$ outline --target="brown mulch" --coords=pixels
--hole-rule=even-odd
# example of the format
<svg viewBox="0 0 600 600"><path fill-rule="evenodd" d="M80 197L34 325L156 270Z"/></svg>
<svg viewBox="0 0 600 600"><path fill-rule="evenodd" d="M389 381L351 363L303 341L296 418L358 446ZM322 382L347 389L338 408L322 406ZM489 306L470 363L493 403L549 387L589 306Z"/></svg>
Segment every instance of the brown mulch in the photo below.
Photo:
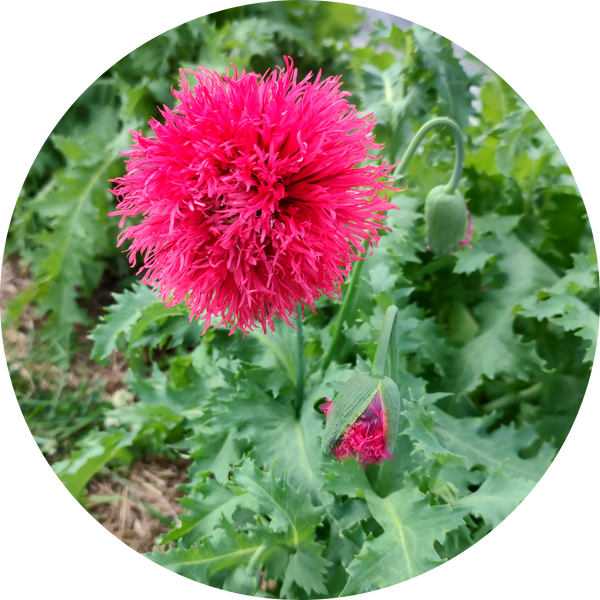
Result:
<svg viewBox="0 0 600 600"><path fill-rule="evenodd" d="M161 455L141 457L133 463L127 473L111 472L97 475L90 480L85 497L87 514L103 531L121 545L137 555L156 549L163 552L175 544L171 542L162 546L155 545L158 537L168 532L171 528L153 515L146 507L150 508L171 520L175 526L179 524L178 515L185 512L177 500L185 494L176 486L189 481L187 475L192 459L170 460ZM55 365L33 361L30 355L35 339L35 333L42 327L43 319L35 316L35 306L29 305L23 312L19 321L8 326L2 336L2 357L11 360L11 368L29 382L29 391L20 401L25 403L37 389L54 392L63 375ZM105 384L103 395L105 401L110 403L117 391L126 389L125 378L129 364L122 352L113 352L107 366L97 364L90 356L92 342L86 338L92 328L76 325L75 332L80 349L75 353L65 380L61 383L63 390L77 389L84 383L88 393L98 389L101 377ZM18 263L16 256L0 259L0 321L4 317L7 302L31 284L31 280ZM114 278L106 274L90 300L79 300L79 305L87 310L94 324L105 311L105 307L112 303L111 291L114 287ZM265 580L263 571L259 571L261 591L274 591L278 584L272 580ZM55 459L51 456L43 456L48 465Z"/></svg>
<svg viewBox="0 0 600 600"><path fill-rule="evenodd" d="M134 463L127 474L111 473L93 478L88 487L88 494L85 500L87 510L108 530L137 552L151 551L158 537L172 528L155 516L157 512L170 521L177 522L177 516L184 511L177 501L183 494L176 486L186 481L189 461L181 459L173 461L159 456L141 458ZM112 353L108 365L100 365L90 358L91 343L88 337L90 329L76 324L75 333L79 348L73 357L68 373L64 373L51 363L37 360L34 350L35 333L43 326L43 318L35 316L35 306L29 305L24 310L18 321L8 323L1 329L5 352L11 373L17 373L29 383L27 391L18 395L21 402L40 391L60 394L62 390L78 390L82 385L89 394L104 384L105 401L114 403L115 392L124 391L128 362L121 352ZM0 315L4 317L8 302L33 283L15 258L11 257L2 263L0 294ZM111 303L111 296L106 287L100 286L104 293L83 304L95 323L104 311L104 306ZM47 455L48 462L53 462L53 456Z"/></svg>
<svg viewBox="0 0 600 600"><path fill-rule="evenodd" d="M153 549L158 536L169 531L170 527L154 516L146 507L153 509L167 518L175 522L183 510L177 500L184 494L175 487L187 480L187 471L190 461L186 460L171 461L162 457L155 457L142 458L135 462L127 476L122 477L112 474L94 478L88 486L88 495L85 500L87 510L108 530L133 549L139 552L147 552Z"/></svg>
<svg viewBox="0 0 600 600"><path fill-rule="evenodd" d="M30 382L29 397L38 387L44 391L54 392L56 384L61 378L62 372L53 364L32 359L31 354L33 347L35 331L43 326L43 318L35 316L35 307L30 305L25 308L18 322L12 322L3 328L2 333L6 357L12 371L18 371L20 375ZM89 329L76 324L75 333L80 348L73 357L69 370L61 384L66 389L76 390L84 383L89 392L96 390L103 379L105 387L105 393L108 401L114 392L124 387L124 379L127 373L128 363L121 352L113 353L107 365L99 365L89 357L92 343L88 338ZM0 289L0 315L4 317L8 302L32 283L26 272L22 270L16 258L11 257L3 262ZM93 310L95 316L99 315L102 310L95 299Z"/></svg>

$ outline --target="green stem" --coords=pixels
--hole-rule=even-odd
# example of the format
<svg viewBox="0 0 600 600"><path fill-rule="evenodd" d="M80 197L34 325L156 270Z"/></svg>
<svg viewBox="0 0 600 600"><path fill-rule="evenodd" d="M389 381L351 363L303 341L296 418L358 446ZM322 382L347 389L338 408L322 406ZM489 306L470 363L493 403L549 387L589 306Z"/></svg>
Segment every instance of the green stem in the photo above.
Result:
<svg viewBox="0 0 600 600"><path fill-rule="evenodd" d="M398 369L397 347L396 342L397 335L396 328L396 319L398 311L395 305L390 305L386 311L378 342L376 351L370 374L376 378L383 378L390 339L392 340L392 350L396 356L390 359L390 368L394 364L393 378L396 382Z"/></svg>
<svg viewBox="0 0 600 600"><path fill-rule="evenodd" d="M297 309L298 315L296 319L297 334L296 336L297 340L296 385L295 408L297 416L299 417L304 398L304 349L303 330L302 307L300 302Z"/></svg>
<svg viewBox="0 0 600 600"><path fill-rule="evenodd" d="M321 371L325 372L329 366L332 360L342 332L344 322L352 304L357 291L361 273L366 257L364 257L355 264L349 282L348 288L340 309L330 344L322 364ZM367 243L366 241L362 243L364 251L366 254Z"/></svg>
<svg viewBox="0 0 600 600"><path fill-rule="evenodd" d="M405 152L401 162L393 174L394 177L400 178L406 170L411 160L424 137L429 131L437 127L448 127L451 131L454 137L456 146L456 152L454 168L451 178L445 189L446 193L454 193L461 178L464 164L465 154L465 146L461 130L454 120L444 117L439 117L431 120L424 124L417 132Z"/></svg>
<svg viewBox="0 0 600 600"><path fill-rule="evenodd" d="M494 412L492 411L503 409L518 403L536 398L539 395L543 388L542 383L537 383L530 387L513 394L508 394L485 404L481 408L484 412L489 413Z"/></svg>
<svg viewBox="0 0 600 600"><path fill-rule="evenodd" d="M262 556L267 548L267 544L263 544L259 546L253 555L249 563L245 569L246 574L250 576L254 575L254 571L255 571L259 561Z"/></svg>
<svg viewBox="0 0 600 600"><path fill-rule="evenodd" d="M389 351L389 376L399 387L399 352L398 348L397 319L394 317L392 329L390 334Z"/></svg>

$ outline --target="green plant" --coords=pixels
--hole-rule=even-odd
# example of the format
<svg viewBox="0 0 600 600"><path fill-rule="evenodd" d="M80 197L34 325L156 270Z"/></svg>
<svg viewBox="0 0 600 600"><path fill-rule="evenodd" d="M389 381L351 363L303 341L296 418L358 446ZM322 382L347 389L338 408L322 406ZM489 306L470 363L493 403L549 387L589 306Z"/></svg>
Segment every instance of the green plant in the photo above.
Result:
<svg viewBox="0 0 600 600"><path fill-rule="evenodd" d="M45 147L29 178L12 225L9 249L28 264L35 283L12 303L12 318L31 300L47 318L41 337L61 347L64 365L72 358L74 325L91 321L83 299L92 298L103 273L113 276L113 300L94 328L92 357L103 364L118 350L128 361L127 385L136 403L81 413L79 405L59 393L56 410L80 424L76 448L53 468L75 496L84 501L88 481L98 472L129 463L143 451L191 458L180 523L163 536L149 558L187 577L232 591L287 598L327 597L359 593L404 581L430 569L476 543L512 511L544 473L568 434L586 387L598 337L598 265L590 227L579 193L564 159L534 113L499 77L486 71L467 76L448 41L417 25L405 31L378 23L371 26L368 45L356 48L349 40L363 20L354 7L290 2L243 7L194 21L156 38L124 59L94 85L63 120L51 147ZM295 55L302 74L321 66L325 75L340 74L360 109L378 116L377 139L386 142L385 159L398 163L418 130L433 117L452 118L464 136L465 164L454 185L466 200L473 224L472 246L435 256L425 248L425 198L452 178L455 155L444 129L430 132L421 152L418 145L402 180L409 189L390 198L401 210L390 211L387 231L368 260L358 263L343 289L341 306L325 298L303 322L300 352L297 331L279 322L274 334L229 335L219 328L203 336L182 305L166 309L153 291L133 281L114 245L116 225L105 226L104 215L111 209L105 181L122 168L115 152L126 146L128 123L143 124L167 95L179 67L198 63L219 69L231 60L259 71L280 63L284 52ZM397 306L396 384L404 404L391 460L359 469L355 461L338 462L320 449L325 419L315 408L325 397L334 398L353 375L371 371L386 309ZM33 399L22 402L32 428L38 427ZM73 233L63 255L59 243L65 230ZM14 369L16 385L25 394L26 384ZM90 235L98 242L74 252Z"/></svg>

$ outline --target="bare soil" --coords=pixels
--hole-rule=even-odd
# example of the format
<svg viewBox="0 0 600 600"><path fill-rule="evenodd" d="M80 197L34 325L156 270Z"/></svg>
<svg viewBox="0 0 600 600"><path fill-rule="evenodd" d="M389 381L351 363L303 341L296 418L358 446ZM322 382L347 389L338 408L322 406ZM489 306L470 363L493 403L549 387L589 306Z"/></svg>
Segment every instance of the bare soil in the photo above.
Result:
<svg viewBox="0 0 600 600"><path fill-rule="evenodd" d="M167 519L175 522L182 509L176 498L183 496L177 486L186 481L189 460L171 461L161 456L142 457L134 463L126 477L113 473L93 478L88 487L85 507L108 530L134 550L144 553L153 549L157 537L171 529L163 522ZM25 394L18 394L21 403L38 391L54 393L62 373L51 363L34 360L34 333L43 326L43 319L35 315L35 306L28 305L18 320L4 325L1 332L10 373L17 373L30 384ZM107 365L99 365L90 358L91 342L88 338L89 328L77 327L75 332L79 348L75 354L65 380L61 383L63 390L77 390L83 385L89 394L103 385L104 398L109 403L114 392L124 387L128 363L121 353L113 353ZM3 261L0 290L0 315L4 318L10 300L31 285L32 281L13 257ZM109 290L101 296L95 296L86 307L94 323L112 300ZM52 456L45 456L49 462L53 462ZM162 522L156 515L162 515Z"/></svg>

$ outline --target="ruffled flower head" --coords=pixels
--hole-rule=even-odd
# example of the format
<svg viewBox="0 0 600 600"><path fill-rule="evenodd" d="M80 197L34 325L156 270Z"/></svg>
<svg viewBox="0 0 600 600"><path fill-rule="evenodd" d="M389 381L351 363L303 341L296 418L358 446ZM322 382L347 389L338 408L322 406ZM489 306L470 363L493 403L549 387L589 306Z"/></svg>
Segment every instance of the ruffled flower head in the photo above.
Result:
<svg viewBox="0 0 600 600"><path fill-rule="evenodd" d="M122 215L121 227L128 217L142 216L140 224L128 226L120 235L119 244L130 239L129 260L134 266L138 252L143 258L143 281L157 289L168 307L186 301L193 317L204 319L205 332L214 318L231 328L248 332L258 325L265 331L273 326L274 317L289 323L298 301L314 309L314 301L322 295L339 298L341 284L362 252L361 243L366 239L372 247L378 240L377 228L383 228L384 212L393 207L380 192L391 188L390 167L384 164L358 166L382 148L371 133L376 122L372 115L361 116L347 100L348 92L341 91L340 77L307 77L299 82L291 59L286 57L284 66L263 75L236 71L222 75L204 68L182 71L180 90L172 92L180 103L174 110L164 107L161 112L164 123L152 118L150 137L134 132L125 176L114 180L119 203L113 215ZM184 73L196 79L192 88Z"/></svg>

